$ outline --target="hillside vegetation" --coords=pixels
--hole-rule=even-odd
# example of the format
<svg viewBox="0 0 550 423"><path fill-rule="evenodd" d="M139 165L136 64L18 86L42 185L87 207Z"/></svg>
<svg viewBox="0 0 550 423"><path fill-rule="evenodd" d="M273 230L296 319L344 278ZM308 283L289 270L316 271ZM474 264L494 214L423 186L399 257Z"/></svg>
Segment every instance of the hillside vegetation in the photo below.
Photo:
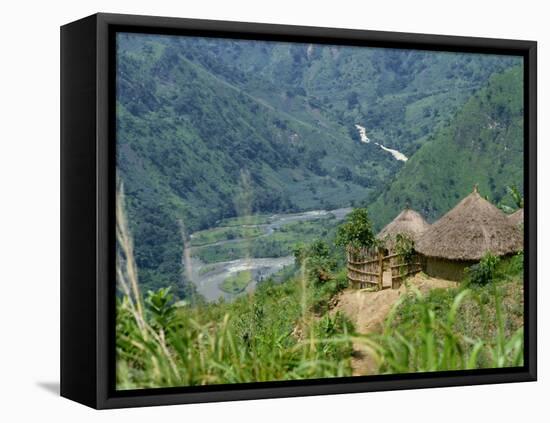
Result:
<svg viewBox="0 0 550 423"><path fill-rule="evenodd" d="M193 287L182 268L184 243L189 234L223 225L220 221L246 216L345 207L376 199L404 164L376 146L360 142L356 124L366 127L369 138L414 158L426 143L434 143L433 134L447 124L472 94L483 87L491 76L517 65L519 59L504 56L425 52L419 51L243 41L221 39L120 34L117 39L117 173L125 184L131 228L135 237L135 253L144 289L171 286L177 298L190 297ZM390 220L397 211L394 197L402 201L402 189L397 186L378 201L374 216L378 225ZM434 204L425 203L423 188L419 183L411 192L422 191L418 200L431 218L448 205L436 195ZM497 196L505 179L496 174L493 181L485 182ZM449 196L463 195L457 180L449 190ZM507 155L499 163L499 169L510 169ZM487 108L496 104L500 95L486 99ZM482 170L487 163L473 161ZM479 137L475 136L469 140L477 144ZM258 251L271 250L260 245ZM498 126L507 123L497 119Z"/></svg>
<svg viewBox="0 0 550 423"><path fill-rule="evenodd" d="M520 57L210 38L129 34L117 34L116 105L116 152L117 186L116 313L117 389L129 389L243 383L378 374L389 374L519 366L523 365L523 253L501 259L487 253L480 262L469 268L461 284L406 272L415 253L414 240L399 233L395 248L404 262L398 265L403 283L399 289L348 288L348 280L367 283L347 269L346 251L380 248L376 233L407 205L432 222L453 207L478 184L480 193L509 212L523 205L523 69ZM375 277L381 286L391 271L382 267L359 274ZM357 318L367 309L369 318Z"/></svg>
<svg viewBox="0 0 550 423"><path fill-rule="evenodd" d="M124 293L117 301L117 389L128 389L239 383L351 376L356 343L364 344L374 365L372 374L387 374L495 367L522 366L523 359L523 254L501 261L488 256L489 269L474 267L462 285L454 289L435 289L423 295L410 287L393 308L381 332L360 333L346 314L328 312L334 305L334 298L348 286L340 248L335 248L335 238L328 242L318 241L296 250L297 265L283 284L270 279L259 284L255 292L231 302L205 303L199 302L192 306L175 304L169 288L148 292L145 298L141 293L123 220L119 232L120 252L119 283ZM238 287L240 282L235 280L228 288Z"/></svg>
<svg viewBox="0 0 550 423"><path fill-rule="evenodd" d="M380 355L380 372L385 373L400 373L522 366L524 349L523 329L524 321L523 254L500 261L491 278L484 284L473 283L470 278L466 278L460 287L448 289L433 289L424 295L414 290L405 295L387 319L385 327L380 335L375 336Z"/></svg>
<svg viewBox="0 0 550 423"><path fill-rule="evenodd" d="M523 193L523 106L523 68L515 67L501 74L494 75L487 86L473 95L449 124L433 135L403 167L374 203L369 205L370 214L378 228L394 217L408 204L432 222L455 206L457 202L471 192L474 184L479 184L480 192L485 193L494 204L504 203L511 206L512 199L507 196L507 187L517 185Z"/></svg>
<svg viewBox="0 0 550 423"><path fill-rule="evenodd" d="M327 46L302 43L266 43L227 40L223 42L210 38L174 40L174 44L183 45L186 57L198 62L211 72L239 86L272 105L302 119L337 133L344 133L358 141L359 137L354 125L360 124L368 129L369 137L411 155L439 125L448 121L475 91L483 87L492 74L501 72L509 67L520 63L520 59L502 56L432 52L412 50Z"/></svg>

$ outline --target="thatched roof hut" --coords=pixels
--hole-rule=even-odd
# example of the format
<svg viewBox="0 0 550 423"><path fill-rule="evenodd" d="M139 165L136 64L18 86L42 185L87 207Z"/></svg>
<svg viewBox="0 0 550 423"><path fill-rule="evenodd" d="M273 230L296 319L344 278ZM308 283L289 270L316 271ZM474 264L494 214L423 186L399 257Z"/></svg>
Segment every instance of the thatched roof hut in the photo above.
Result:
<svg viewBox="0 0 550 423"><path fill-rule="evenodd" d="M378 239L386 241L386 247L391 249L394 245L397 234L402 234L406 235L416 242L420 237L430 226L419 213L407 207L393 220L382 229L377 236Z"/></svg>
<svg viewBox="0 0 550 423"><path fill-rule="evenodd" d="M416 250L427 258L427 274L453 280L462 280L464 268L469 266L478 261L488 252L498 256L502 256L519 251L523 248L523 236L521 230L515 225L497 208L478 194L476 186L473 192L461 201L450 211L433 224L421 237L416 244Z"/></svg>
<svg viewBox="0 0 550 423"><path fill-rule="evenodd" d="M507 216L508 219L513 225L518 226L522 225L524 222L524 210L522 207L513 213Z"/></svg>
<svg viewBox="0 0 550 423"><path fill-rule="evenodd" d="M476 188L472 193L465 198L454 208L433 224L430 228L419 240L416 246L417 251L428 257L438 257L453 260L480 260L486 252L490 251L494 255L501 256L516 252L522 249L522 234L501 211L479 195Z"/></svg>

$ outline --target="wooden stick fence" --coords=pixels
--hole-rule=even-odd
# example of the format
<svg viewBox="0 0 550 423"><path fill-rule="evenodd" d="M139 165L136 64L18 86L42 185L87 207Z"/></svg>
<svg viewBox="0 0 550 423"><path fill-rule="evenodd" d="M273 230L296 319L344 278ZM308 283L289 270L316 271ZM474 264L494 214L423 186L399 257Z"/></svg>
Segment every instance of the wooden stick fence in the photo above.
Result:
<svg viewBox="0 0 550 423"><path fill-rule="evenodd" d="M392 289L398 289L401 285L404 279L411 275L415 274L423 270L424 264L422 259L420 255L415 254L407 261L404 255L394 255L390 260L390 265L392 276Z"/></svg>
<svg viewBox="0 0 550 423"><path fill-rule="evenodd" d="M352 288L361 289L371 287L379 289L383 289L383 277L385 268L391 270L391 285L392 289L398 289L406 277L419 272L424 268L424 262L421 256L415 254L408 262L403 254L390 254L385 256L383 249L370 249L364 248L360 249L349 247L347 249L347 266L348 280Z"/></svg>
<svg viewBox="0 0 550 423"><path fill-rule="evenodd" d="M383 255L375 249L358 249L351 247L347 247L347 267L348 279L352 287L361 289L369 287L375 287L382 288L382 282L383 272L382 267Z"/></svg>

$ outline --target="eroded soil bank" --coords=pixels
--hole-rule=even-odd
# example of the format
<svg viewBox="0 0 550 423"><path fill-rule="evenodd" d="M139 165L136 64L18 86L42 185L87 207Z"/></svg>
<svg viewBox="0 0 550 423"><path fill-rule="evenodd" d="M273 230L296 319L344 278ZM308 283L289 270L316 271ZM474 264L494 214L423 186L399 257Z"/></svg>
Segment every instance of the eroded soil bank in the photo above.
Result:
<svg viewBox="0 0 550 423"><path fill-rule="evenodd" d="M413 287L424 293L435 288L447 288L456 286L455 282L429 277L423 273L419 273L408 280L407 284L402 285L399 289L385 289L378 291L347 289L334 298L331 315L339 311L345 314L354 324L356 331L360 334L365 335L381 331L387 316L400 297ZM353 341L354 350L352 361L353 376L366 375L376 373L377 369L377 364L365 345L359 341Z"/></svg>

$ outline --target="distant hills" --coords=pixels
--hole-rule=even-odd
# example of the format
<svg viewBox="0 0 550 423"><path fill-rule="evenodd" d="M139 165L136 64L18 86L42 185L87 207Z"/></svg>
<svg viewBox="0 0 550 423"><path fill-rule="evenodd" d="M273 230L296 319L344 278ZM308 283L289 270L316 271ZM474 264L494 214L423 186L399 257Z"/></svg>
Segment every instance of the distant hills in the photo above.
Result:
<svg viewBox="0 0 550 423"><path fill-rule="evenodd" d="M186 296L186 285L181 283L184 234L214 226L219 219L250 213L279 213L343 207L368 202L377 226L389 221L407 200L432 219L452 205L475 182L481 183L480 190L498 201L503 196L505 183L521 183L521 69L517 68L520 59L497 56L228 40L220 39L121 34L117 40L117 169L125 188L141 282L145 287L176 286L180 297ZM375 145L376 141L409 157L406 164ZM362 143L356 125L364 126L372 143Z"/></svg>
<svg viewBox="0 0 550 423"><path fill-rule="evenodd" d="M502 203L511 205L511 198L507 198L507 186L517 186L523 193L523 68L515 67L491 78L487 86L474 94L460 110L450 123L436 132L403 167L374 203L369 205L371 216L377 226L383 225L407 204L424 215L428 220L433 221L452 208L461 199L471 192L474 184L479 184L479 192L496 204Z"/></svg>
<svg viewBox="0 0 550 423"><path fill-rule="evenodd" d="M359 124L367 128L370 138L399 150L408 156L412 155L435 129L454 115L473 93L484 86L491 75L521 63L521 59L494 55L465 54L411 50L332 46L292 43L262 43L251 41L220 40L209 38L181 38L172 40L174 46L179 46L185 56L200 64L210 72L226 79L267 102L303 120L346 134L354 139L360 140L354 125Z"/></svg>

